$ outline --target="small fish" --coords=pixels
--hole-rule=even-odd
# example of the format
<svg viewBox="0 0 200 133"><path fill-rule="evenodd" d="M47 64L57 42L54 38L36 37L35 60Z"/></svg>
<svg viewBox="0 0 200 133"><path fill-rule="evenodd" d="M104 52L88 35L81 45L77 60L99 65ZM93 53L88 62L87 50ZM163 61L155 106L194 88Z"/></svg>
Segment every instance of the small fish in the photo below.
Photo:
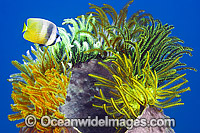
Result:
<svg viewBox="0 0 200 133"><path fill-rule="evenodd" d="M24 23L23 31L21 32L24 32L23 37L27 40L34 43L40 44L40 46L50 46L56 44L56 43L61 41L61 38L58 31L57 26L53 23L47 20L39 18L31 18L27 19L27 25Z"/></svg>

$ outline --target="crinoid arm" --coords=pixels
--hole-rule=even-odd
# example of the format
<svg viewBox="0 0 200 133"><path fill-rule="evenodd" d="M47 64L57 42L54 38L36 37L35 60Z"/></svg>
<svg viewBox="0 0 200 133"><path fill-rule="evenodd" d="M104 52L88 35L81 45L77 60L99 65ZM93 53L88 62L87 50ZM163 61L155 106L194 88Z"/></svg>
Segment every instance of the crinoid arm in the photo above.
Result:
<svg viewBox="0 0 200 133"><path fill-rule="evenodd" d="M106 98L100 89L100 97L95 95L95 98L102 100L106 102L106 104L100 106L98 105L94 105L92 106L103 108L105 112L114 117L123 115L126 118L137 118L147 106L151 105L162 109L172 107L172 106L183 105L183 103L181 103L181 99L174 101L175 98L179 98L181 93L185 92L190 90L190 88L181 89L179 88L188 81L182 78L187 74L180 75L175 78L170 80L161 86L158 85L159 80L158 79L159 75L156 71L152 71L148 61L149 61L149 54L148 54L146 62L143 68L140 75L134 75L133 70L134 72L134 67L132 66L133 62L131 61L131 57L128 59L124 53L123 56L116 54L114 55L117 57L116 61L112 61L112 65L110 67L103 63L99 62L99 65L102 65L106 69L107 69L112 76L112 80L93 74L88 75L98 80L98 82L94 84L97 86L103 86L110 90L109 92L114 96L110 98ZM183 81L173 85L177 81L182 79ZM173 61L172 64L173 66Z"/></svg>
<svg viewBox="0 0 200 133"><path fill-rule="evenodd" d="M69 83L70 77L70 73L67 77L68 70L65 69L70 68L65 60L56 60L50 53L48 48L44 48L42 49L36 45L36 49L32 48L32 52L36 57L35 61L28 51L26 57L24 54L24 64L20 64L18 61L13 61L12 64L22 72L20 73L11 75L11 79L9 79L13 86L13 91L11 96L15 104L11 104L11 109L18 113L8 115L8 119L12 121L23 119L25 119L27 115L31 114L35 116L37 121L36 125L34 127L34 131L44 131L42 132L51 131L55 131L61 130L53 127L41 127L40 120L43 116L47 115L51 118L64 119L64 115L59 110L59 106L65 104L66 97L67 93L66 89ZM15 125L20 128L26 127L24 122ZM28 128L25 130L28 132Z"/></svg>

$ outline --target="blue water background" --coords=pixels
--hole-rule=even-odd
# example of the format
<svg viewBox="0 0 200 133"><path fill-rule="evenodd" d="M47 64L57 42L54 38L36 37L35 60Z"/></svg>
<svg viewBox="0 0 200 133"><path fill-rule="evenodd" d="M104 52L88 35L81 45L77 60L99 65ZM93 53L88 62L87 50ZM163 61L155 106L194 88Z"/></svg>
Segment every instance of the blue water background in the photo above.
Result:
<svg viewBox="0 0 200 133"><path fill-rule="evenodd" d="M88 3L92 3L100 6L104 3L112 5L118 12L128 0L82 0L57 0L59 1L51 0L33 0L35 1L27 0L1 0L0 5L0 47L0 52L1 56L0 61L1 62L0 69L0 85L1 91L0 98L0 105L1 109L0 118L0 133L16 133L20 130L14 126L19 122L12 122L8 121L7 115L13 113L9 105L14 102L11 98L12 88L11 84L5 80L9 78L9 74L19 72L11 63L12 60L17 60L22 63L22 56L33 44L23 39L21 31L25 20L30 17L38 17L47 19L53 22L58 26L60 26L64 18L74 18L89 11L90 11ZM146 10L147 13L151 13L154 18L161 20L163 24L167 23L176 26L171 35L177 36L185 41L184 46L188 46L194 48L193 57L186 56L181 60L189 65L187 66L192 66L200 70L199 64L200 58L200 30L199 26L200 18L200 7L199 9L200 2L197 0L169 0L165 1L157 0L136 0L129 8L128 16L140 9ZM182 100L185 104L184 106L180 106L167 109L164 110L164 113L172 118L176 118L176 127L173 129L178 133L200 132L200 115L199 111L200 101L200 79L199 72L187 71L186 78L190 81L186 85L191 87L192 91L182 94Z"/></svg>

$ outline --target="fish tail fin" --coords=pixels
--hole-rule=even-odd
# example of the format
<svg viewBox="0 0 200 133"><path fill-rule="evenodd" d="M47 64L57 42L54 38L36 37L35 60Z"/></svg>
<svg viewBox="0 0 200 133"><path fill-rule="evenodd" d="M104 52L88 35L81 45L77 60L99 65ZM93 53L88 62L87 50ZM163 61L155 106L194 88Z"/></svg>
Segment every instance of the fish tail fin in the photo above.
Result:
<svg viewBox="0 0 200 133"><path fill-rule="evenodd" d="M27 29L27 27L25 23L24 24L22 32L25 32Z"/></svg>

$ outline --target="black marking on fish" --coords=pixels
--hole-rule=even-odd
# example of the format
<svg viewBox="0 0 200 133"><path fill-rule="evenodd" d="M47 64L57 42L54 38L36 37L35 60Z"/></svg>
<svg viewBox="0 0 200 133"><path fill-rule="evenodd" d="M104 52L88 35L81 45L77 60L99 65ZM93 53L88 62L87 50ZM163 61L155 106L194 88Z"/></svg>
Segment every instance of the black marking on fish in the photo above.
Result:
<svg viewBox="0 0 200 133"><path fill-rule="evenodd" d="M51 46L55 44L58 37L60 37L60 36L57 28L56 37L56 38L53 43L48 46ZM61 40L62 42L62 38L60 38Z"/></svg>
<svg viewBox="0 0 200 133"><path fill-rule="evenodd" d="M48 40L50 37L52 33L54 26L53 24L49 24L48 29L47 27L47 32L45 36L46 39Z"/></svg>

